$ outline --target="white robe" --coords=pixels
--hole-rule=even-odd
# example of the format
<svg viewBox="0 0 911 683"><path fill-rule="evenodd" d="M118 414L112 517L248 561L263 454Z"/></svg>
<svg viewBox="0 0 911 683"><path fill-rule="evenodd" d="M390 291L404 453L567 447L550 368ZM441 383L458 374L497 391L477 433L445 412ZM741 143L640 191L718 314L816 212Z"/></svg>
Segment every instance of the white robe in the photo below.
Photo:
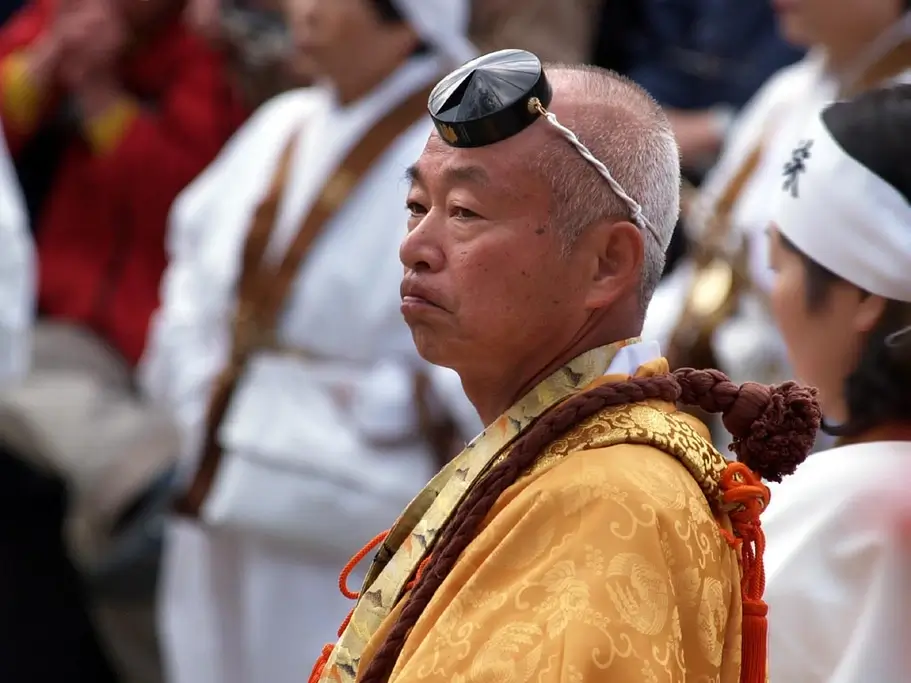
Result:
<svg viewBox="0 0 911 683"><path fill-rule="evenodd" d="M749 273L755 284L766 292L772 284L772 273L769 266L767 230L771 217L772 200L782 189L784 166L805 130L823 108L837 97L838 84L825 73L823 55L812 53L801 61L782 70L769 79L741 112L725 144L719 159L702 184L688 227L694 230L693 239L699 240L698 228L712 212L717 202L759 141L764 141L760 163L746 183L733 207L731 243L734 247L744 239L748 239ZM718 328L714 337L714 345L719 364L735 381L780 381L789 376L785 347L767 310L756 296L746 296L741 302L738 312ZM648 309L643 336L667 344L682 311L693 274L692 262L684 261L659 287ZM903 83L911 80L910 70L895 80Z"/></svg>
<svg viewBox="0 0 911 683"><path fill-rule="evenodd" d="M908 494L908 482L911 477L911 442L880 442L838 447L814 455L781 484L772 484L771 504L761 518L767 541L765 561L770 628L770 681L776 683L906 683L911 680L911 498Z"/></svg>
<svg viewBox="0 0 911 683"><path fill-rule="evenodd" d="M311 433L323 427L295 407L307 385L294 358L259 354L242 379L220 434L227 453L252 452L304 470L296 481L313 507L293 521L306 541L296 545L176 519L171 525L164 565L160 623L170 683L298 683L305 679L323 644L336 640L335 632L351 605L338 592L338 573L348 558L399 513L434 473L433 457L422 443L399 452L302 452L295 444L313 442ZM265 104L230 142L216 161L176 200L170 230L170 264L163 284L163 305L154 322L142 371L147 392L172 406L185 433L187 472L197 463L203 416L213 378L225 361L240 253L256 206L272 179L279 154L292 134L300 136L269 254L282 254L329 173L358 139L386 112L409 95L439 79L444 66L432 56L411 59L365 98L343 109L335 104L332 93L324 86L284 94ZM420 361L400 312L399 286L403 270L397 252L405 230L406 168L419 157L431 129L430 119L421 119L392 144L317 238L295 283L278 330L284 343L332 357L335 363L358 369L349 433L389 437L414 430L415 418L411 380ZM439 398L456 403L452 412L464 418L466 438L481 426L447 371L437 368L431 377L442 380Z"/></svg>
<svg viewBox="0 0 911 683"><path fill-rule="evenodd" d="M30 353L29 344L33 320L36 283L35 252L29 228L29 221L22 193L3 133L0 126L0 386L21 379L27 371Z"/></svg>

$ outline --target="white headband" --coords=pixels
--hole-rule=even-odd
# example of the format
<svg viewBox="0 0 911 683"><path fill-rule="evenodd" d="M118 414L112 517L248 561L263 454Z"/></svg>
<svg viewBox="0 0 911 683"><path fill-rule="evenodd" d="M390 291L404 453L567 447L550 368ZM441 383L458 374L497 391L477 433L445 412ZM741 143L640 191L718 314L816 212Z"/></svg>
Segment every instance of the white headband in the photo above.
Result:
<svg viewBox="0 0 911 683"><path fill-rule="evenodd" d="M783 183L773 206L772 220L781 234L812 260L842 278L873 294L904 302L911 302L911 206L897 190L845 153L823 124L821 117L817 117L812 126L783 165Z"/></svg>

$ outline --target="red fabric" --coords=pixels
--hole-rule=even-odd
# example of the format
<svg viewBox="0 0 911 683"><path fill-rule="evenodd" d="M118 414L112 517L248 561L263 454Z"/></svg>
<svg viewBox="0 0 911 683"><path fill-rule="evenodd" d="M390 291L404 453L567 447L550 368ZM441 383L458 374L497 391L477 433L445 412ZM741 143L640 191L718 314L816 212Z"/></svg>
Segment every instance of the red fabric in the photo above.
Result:
<svg viewBox="0 0 911 683"><path fill-rule="evenodd" d="M38 0L10 18L0 31L0 60L17 51L26 48L43 33L45 25L49 23L52 11L51 3L46 0ZM4 133L10 152L15 158L32 135L40 126L37 126L26 134L13 128L4 121ZM62 91L58 88L54 88L45 103L41 119L46 120L54 111L61 101ZM0 122L3 116L0 111Z"/></svg>
<svg viewBox="0 0 911 683"><path fill-rule="evenodd" d="M41 271L39 303L44 314L89 325L134 364L141 357L150 317L158 305L159 283L166 265L165 238L168 211L179 192L212 161L222 146L247 115L229 84L229 77L220 57L176 20L153 40L138 48L122 68L122 85L141 103L153 102L129 127L116 149L103 155L94 153L80 135L74 133L65 151L36 231ZM0 59L38 38L52 15L51 0L36 0L0 32ZM5 126L13 156L20 152L27 138Z"/></svg>

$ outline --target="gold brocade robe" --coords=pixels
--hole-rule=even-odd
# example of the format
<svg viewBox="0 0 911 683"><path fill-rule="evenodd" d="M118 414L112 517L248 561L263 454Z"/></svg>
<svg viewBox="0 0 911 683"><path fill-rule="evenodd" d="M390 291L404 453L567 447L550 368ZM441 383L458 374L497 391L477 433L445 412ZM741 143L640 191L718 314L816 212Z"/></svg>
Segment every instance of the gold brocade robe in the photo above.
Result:
<svg viewBox="0 0 911 683"><path fill-rule="evenodd" d="M616 681L620 683L738 683L740 674L741 624L740 571L737 553L724 539L718 526L731 527L720 507L719 478L728 462L710 445L706 428L668 403L652 402L604 410L549 446L534 467L500 497L482 527L433 598L408 637L390 681L485 682ZM364 672L405 602L399 599L379 625L368 633L354 673L329 666L322 680L340 680ZM668 372L664 360L642 366L637 376ZM605 376L594 383L624 379Z"/></svg>

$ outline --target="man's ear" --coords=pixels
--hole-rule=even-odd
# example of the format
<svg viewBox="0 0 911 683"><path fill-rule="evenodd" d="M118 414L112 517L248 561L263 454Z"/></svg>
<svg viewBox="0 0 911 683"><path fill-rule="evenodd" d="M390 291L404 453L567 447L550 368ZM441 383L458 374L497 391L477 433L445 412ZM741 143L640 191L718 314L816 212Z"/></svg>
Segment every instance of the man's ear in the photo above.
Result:
<svg viewBox="0 0 911 683"><path fill-rule="evenodd" d="M587 245L587 253L591 255L591 274L586 301L587 308L594 309L610 306L633 290L639 290L644 259L644 243L642 231L632 223L625 220L594 226L585 233L582 239L591 240Z"/></svg>
<svg viewBox="0 0 911 683"><path fill-rule="evenodd" d="M885 298L875 295L866 295L860 297L854 317L854 326L857 331L863 333L869 333L877 326L886 309L887 302Z"/></svg>

